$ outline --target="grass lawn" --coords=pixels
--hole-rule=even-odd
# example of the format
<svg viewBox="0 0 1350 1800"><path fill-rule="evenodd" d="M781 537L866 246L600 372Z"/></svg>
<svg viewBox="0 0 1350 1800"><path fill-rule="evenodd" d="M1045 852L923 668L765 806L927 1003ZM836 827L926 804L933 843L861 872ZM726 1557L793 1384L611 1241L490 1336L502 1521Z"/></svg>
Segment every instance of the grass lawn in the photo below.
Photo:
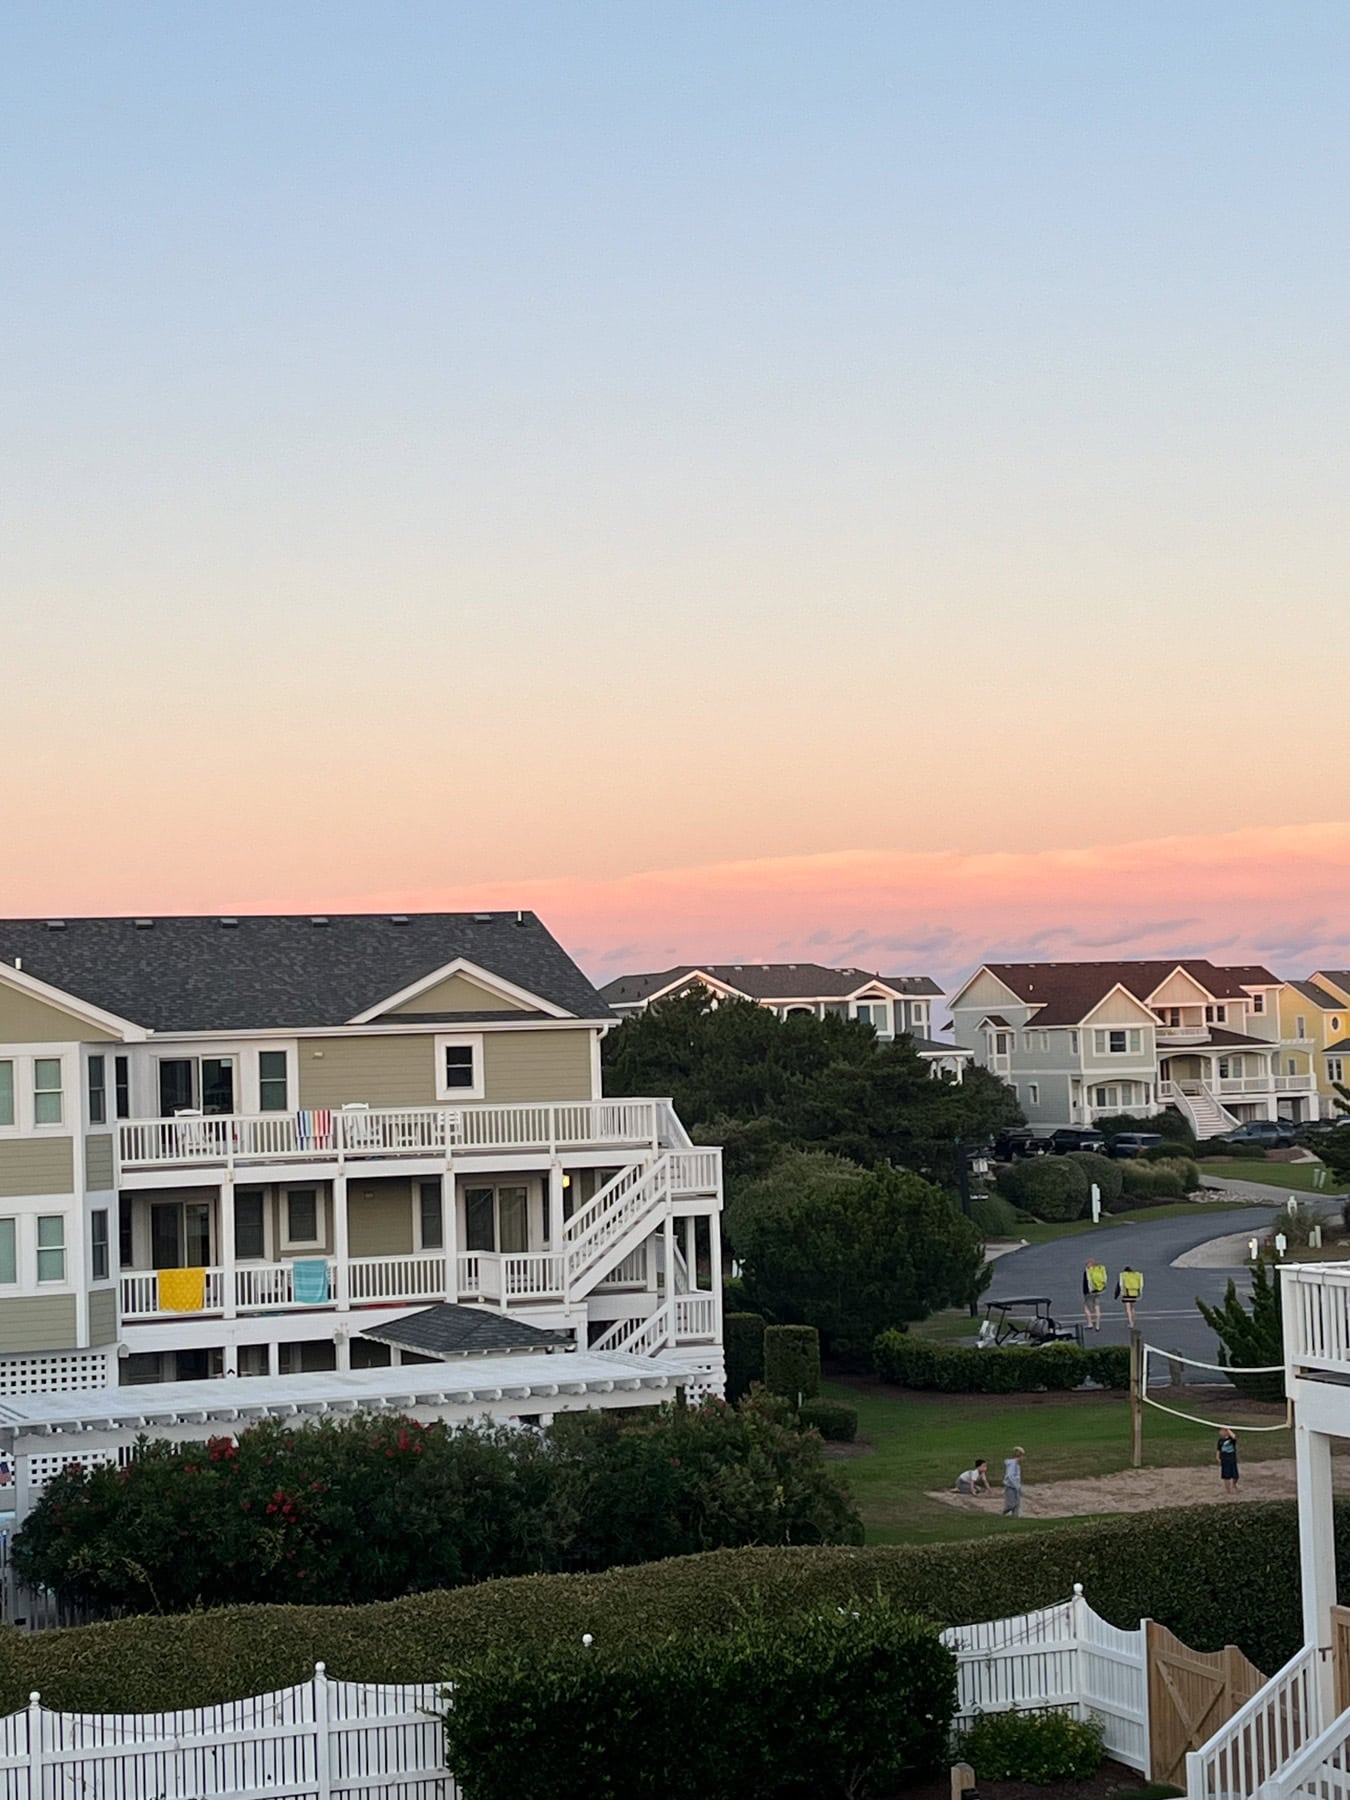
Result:
<svg viewBox="0 0 1350 1800"><path fill-rule="evenodd" d="M1184 1201L1112 1214L1103 1214L1100 1225L1095 1225L1087 1218L1065 1223L1048 1223L1028 1219L1019 1223L1017 1233L1029 1243L1036 1244L1088 1233L1103 1228L1111 1228L1168 1219L1199 1217L1233 1210L1234 1201L1211 1201L1189 1202ZM1204 1165L1206 1170L1217 1165Z"/></svg>
<svg viewBox="0 0 1350 1800"><path fill-rule="evenodd" d="M1268 1185L1286 1192L1320 1192L1330 1197L1343 1193L1345 1184L1337 1179L1319 1163L1279 1163L1240 1159L1236 1160L1205 1160L1197 1164L1203 1176L1220 1180L1247 1181ZM1327 1174L1327 1186L1323 1189L1314 1188L1314 1175L1320 1172Z"/></svg>
<svg viewBox="0 0 1350 1800"><path fill-rule="evenodd" d="M988 1458L996 1481L1001 1476L1002 1458L1015 1442L1026 1448L1029 1483L1105 1474L1130 1466L1129 1404L1124 1394L1055 1394L992 1396L911 1393L872 1381L823 1383L822 1395L857 1408L863 1453L833 1459L832 1465L853 1490L872 1543L931 1542L1053 1528L1064 1520L1003 1520L994 1502L989 1515L968 1513L927 1497L928 1491L946 1488L979 1456ZM1148 1409L1144 1421L1144 1462L1149 1467L1211 1464L1214 1457L1214 1432ZM1241 1449L1248 1460L1292 1455L1292 1435L1281 1432L1245 1438ZM1212 1410L1203 1404L1192 1409L1205 1416Z"/></svg>

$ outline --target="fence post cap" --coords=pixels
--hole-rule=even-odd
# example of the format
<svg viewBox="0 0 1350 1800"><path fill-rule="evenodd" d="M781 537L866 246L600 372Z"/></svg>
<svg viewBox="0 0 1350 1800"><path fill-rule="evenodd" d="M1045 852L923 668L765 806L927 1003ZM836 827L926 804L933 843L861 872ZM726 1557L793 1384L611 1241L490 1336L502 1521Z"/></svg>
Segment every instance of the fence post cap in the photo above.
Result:
<svg viewBox="0 0 1350 1800"><path fill-rule="evenodd" d="M593 1643L594 1639L592 1634L588 1632L583 1634L581 1641L584 1647L590 1647Z"/></svg>
<svg viewBox="0 0 1350 1800"><path fill-rule="evenodd" d="M40 1693L37 1691L31 1691L29 1697L29 1704L34 1706L40 1703Z"/></svg>
<svg viewBox="0 0 1350 1800"><path fill-rule="evenodd" d="M314 1668L316 1677L323 1677L326 1672L326 1666L324 1661L320 1660L315 1663Z"/></svg>
<svg viewBox="0 0 1350 1800"><path fill-rule="evenodd" d="M1073 1592L1075 1597L1081 1598L1084 1592L1084 1588L1082 1582L1075 1582L1073 1585Z"/></svg>

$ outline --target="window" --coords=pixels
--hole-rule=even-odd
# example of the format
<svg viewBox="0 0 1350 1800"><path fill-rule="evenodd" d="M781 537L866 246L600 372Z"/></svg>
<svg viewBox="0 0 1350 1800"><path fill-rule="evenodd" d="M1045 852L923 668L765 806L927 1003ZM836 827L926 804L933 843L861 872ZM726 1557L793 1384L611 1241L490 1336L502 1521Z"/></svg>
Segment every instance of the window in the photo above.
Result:
<svg viewBox="0 0 1350 1800"><path fill-rule="evenodd" d="M13 1218L0 1219L0 1285L16 1285L18 1280L17 1257L17 1221Z"/></svg>
<svg viewBox="0 0 1350 1800"><path fill-rule="evenodd" d="M66 1264L64 1235L65 1221L62 1215L50 1215L37 1218L37 1282L61 1282L65 1280Z"/></svg>
<svg viewBox="0 0 1350 1800"><path fill-rule="evenodd" d="M59 1125L62 1121L62 1072L60 1060L55 1058L36 1058L34 1064L34 1125Z"/></svg>
<svg viewBox="0 0 1350 1800"><path fill-rule="evenodd" d="M1050 1048L1050 1034L1047 1030L1040 1033L1040 1048L1042 1052L1048 1052Z"/></svg>
<svg viewBox="0 0 1350 1800"><path fill-rule="evenodd" d="M524 1253L528 1247L528 1187L522 1183L495 1187L475 1186L465 1188L466 1249L471 1252Z"/></svg>
<svg viewBox="0 0 1350 1800"><path fill-rule="evenodd" d="M437 1038L437 1065L438 1097L443 1100L483 1098L483 1045L481 1037L460 1037Z"/></svg>
<svg viewBox="0 0 1350 1800"><path fill-rule="evenodd" d="M1327 1062L1327 1070L1329 1079L1334 1083L1340 1084L1344 1081L1343 1070L1343 1059L1339 1057L1330 1057ZM3 1244L0 1242L0 1264L2 1264L3 1250ZM5 1279L0 1272L0 1280Z"/></svg>
<svg viewBox="0 0 1350 1800"><path fill-rule="evenodd" d="M1254 1014L1259 1015L1265 1013L1265 995L1259 992L1252 995L1252 1005Z"/></svg>
<svg viewBox="0 0 1350 1800"><path fill-rule="evenodd" d="M1033 1083L1028 1085L1028 1101L1031 1106L1035 1106L1039 1105L1039 1088L1038 1084Z"/></svg>
<svg viewBox="0 0 1350 1800"><path fill-rule="evenodd" d="M122 1054L114 1058L115 1112L118 1120L129 1119L131 1111L130 1102L129 1059Z"/></svg>
<svg viewBox="0 0 1350 1800"><path fill-rule="evenodd" d="M420 1245L422 1250L438 1250L444 1248L444 1230L442 1200L442 1186L440 1180L430 1180L419 1183L419 1211Z"/></svg>
<svg viewBox="0 0 1350 1800"><path fill-rule="evenodd" d="M14 1063L8 1060L0 1061L0 1127L15 1126L15 1104Z"/></svg>
<svg viewBox="0 0 1350 1800"><path fill-rule="evenodd" d="M1032 1046L1032 1035L1029 1031L1022 1034L1022 1045L1024 1053L1030 1053Z"/></svg>
<svg viewBox="0 0 1350 1800"><path fill-rule="evenodd" d="M235 1109L234 1058L204 1057L198 1058L164 1058L159 1061L159 1092L161 1117L169 1118L181 1111L196 1110L217 1116L232 1114Z"/></svg>
<svg viewBox="0 0 1350 1800"><path fill-rule="evenodd" d="M1333 1017L1331 1021L1331 1029L1334 1034L1339 1034L1341 1027L1341 1021L1339 1017Z"/></svg>
<svg viewBox="0 0 1350 1800"><path fill-rule="evenodd" d="M1291 1057L1287 1059L1287 1072L1290 1076L1296 1073L1296 1060Z"/></svg>
<svg viewBox="0 0 1350 1800"><path fill-rule="evenodd" d="M1012 1034L1000 1032L996 1036L996 1053L1002 1055L1010 1054Z"/></svg>
<svg viewBox="0 0 1350 1800"><path fill-rule="evenodd" d="M1218 1023L1226 1023L1227 1009L1226 1005L1221 1005L1216 1006L1216 1016Z"/></svg>
<svg viewBox="0 0 1350 1800"><path fill-rule="evenodd" d="M119 1202L119 1265L124 1270L134 1268L134 1225L133 1204L129 1195L121 1195Z"/></svg>
<svg viewBox="0 0 1350 1800"><path fill-rule="evenodd" d="M1127 1033L1122 1030L1111 1030L1108 1035L1108 1050L1110 1054L1124 1054L1127 1050Z"/></svg>
<svg viewBox="0 0 1350 1800"><path fill-rule="evenodd" d="M314 1188L297 1188L288 1190L285 1196L286 1248L317 1248L321 1240L318 1193Z"/></svg>
<svg viewBox="0 0 1350 1800"><path fill-rule="evenodd" d="M1080 1051L1080 1036L1077 1030L1070 1031L1070 1049L1072 1055L1077 1056Z"/></svg>
<svg viewBox="0 0 1350 1800"><path fill-rule="evenodd" d="M1306 1017L1303 1015L1298 1015L1296 1019L1296 1038L1303 1039L1307 1036L1306 1027Z"/></svg>
<svg viewBox="0 0 1350 1800"><path fill-rule="evenodd" d="M287 1053L283 1050L264 1050L259 1053L259 1103L261 1112L287 1111L288 1105Z"/></svg>
<svg viewBox="0 0 1350 1800"><path fill-rule="evenodd" d="M265 1260L266 1253L263 1191L259 1189L240 1188L235 1191L234 1207L235 1225L235 1255L238 1260L257 1261Z"/></svg>
<svg viewBox="0 0 1350 1800"><path fill-rule="evenodd" d="M102 1281L108 1279L110 1273L109 1240L109 1216L106 1208L91 1212L91 1280Z"/></svg>
<svg viewBox="0 0 1350 1800"><path fill-rule="evenodd" d="M1228 1079L1230 1074L1230 1063L1229 1059L1221 1058L1218 1063L1218 1071L1220 1079Z"/></svg>
<svg viewBox="0 0 1350 1800"><path fill-rule="evenodd" d="M888 1005L883 1001L858 1002L855 1011L858 1021L870 1025L879 1033L889 1031Z"/></svg>
<svg viewBox="0 0 1350 1800"><path fill-rule="evenodd" d="M91 1124L105 1123L107 1118L106 1074L106 1061L104 1055L91 1055L87 1062L88 1085L88 1116Z"/></svg>

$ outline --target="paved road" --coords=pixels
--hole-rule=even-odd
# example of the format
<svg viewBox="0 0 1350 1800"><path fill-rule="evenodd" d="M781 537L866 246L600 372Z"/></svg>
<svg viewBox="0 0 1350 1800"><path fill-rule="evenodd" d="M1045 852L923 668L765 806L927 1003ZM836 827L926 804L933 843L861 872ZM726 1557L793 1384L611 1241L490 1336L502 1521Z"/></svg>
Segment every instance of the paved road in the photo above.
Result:
<svg viewBox="0 0 1350 1800"><path fill-rule="evenodd" d="M1096 1249L1110 1273L1101 1333L1087 1333L1087 1343L1125 1343L1128 1337L1122 1307L1111 1299L1120 1265L1127 1260L1145 1275L1144 1297L1136 1316L1147 1342L1213 1362L1217 1343L1194 1305L1198 1296L1211 1303L1222 1300L1230 1275L1244 1294L1251 1282L1245 1269L1171 1268L1172 1261L1184 1252L1210 1240L1238 1233L1248 1234L1270 1225L1277 1206L1243 1206L1230 1212L1126 1224L1023 1249L1000 1258L995 1265L993 1282L983 1298L1048 1295L1053 1315L1062 1323L1082 1322L1082 1274L1090 1249ZM1191 1377L1203 1379L1203 1372L1191 1370Z"/></svg>

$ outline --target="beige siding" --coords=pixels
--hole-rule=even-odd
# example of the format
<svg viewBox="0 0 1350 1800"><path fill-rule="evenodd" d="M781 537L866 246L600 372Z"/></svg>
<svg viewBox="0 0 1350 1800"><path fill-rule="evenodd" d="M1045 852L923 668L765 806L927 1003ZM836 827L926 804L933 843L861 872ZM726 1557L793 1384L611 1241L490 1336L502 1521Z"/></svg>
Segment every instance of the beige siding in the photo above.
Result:
<svg viewBox="0 0 1350 1800"><path fill-rule="evenodd" d="M0 982L0 1043L57 1043L117 1041L114 1033L100 1029L53 1005Z"/></svg>
<svg viewBox="0 0 1350 1800"><path fill-rule="evenodd" d="M1008 1009L1019 1004L1017 996L999 979L986 971L981 971L971 982L961 995L959 1003L963 1009L976 1007L1010 1016Z"/></svg>
<svg viewBox="0 0 1350 1800"><path fill-rule="evenodd" d="M85 1136L85 1185L88 1190L112 1189L114 1185L113 1139L110 1133Z"/></svg>
<svg viewBox="0 0 1350 1800"><path fill-rule="evenodd" d="M113 1289L92 1290L89 1296L89 1317L90 1345L97 1346L111 1343L117 1339L117 1316L116 1295Z"/></svg>
<svg viewBox="0 0 1350 1800"><path fill-rule="evenodd" d="M389 1179L366 1181L356 1178L350 1182L348 1197L348 1226L350 1254L355 1257L409 1254L413 1251L412 1193L410 1181Z"/></svg>
<svg viewBox="0 0 1350 1800"><path fill-rule="evenodd" d="M512 1030L484 1035L485 1099L501 1103L525 1101L584 1099L592 1098L591 1033L585 1030L523 1031Z"/></svg>
<svg viewBox="0 0 1350 1800"><path fill-rule="evenodd" d="M1157 1024L1156 1016L1146 1006L1124 991L1120 990L1107 995L1105 999L1088 1014L1085 1022L1088 1027L1116 1026L1123 1025L1146 1028Z"/></svg>
<svg viewBox="0 0 1350 1800"><path fill-rule="evenodd" d="M1208 997L1199 984L1183 970L1176 970L1164 981L1150 998L1150 1003L1155 1006L1181 1006L1203 1004L1207 1003Z"/></svg>
<svg viewBox="0 0 1350 1800"><path fill-rule="evenodd" d="M398 1014L423 1014L428 1013L525 1011L536 1010L526 1002L509 997L462 974L457 974L408 1000L398 1008Z"/></svg>
<svg viewBox="0 0 1350 1800"><path fill-rule="evenodd" d="M300 1105L305 1108L335 1108L354 1101L385 1107L432 1105L436 1103L434 1037L430 1035L336 1038L300 1042L299 1051Z"/></svg>
<svg viewBox="0 0 1350 1800"><path fill-rule="evenodd" d="M48 1297L22 1297L6 1300L0 1307L0 1352L76 1349L76 1302L74 1296L52 1296Z"/></svg>
<svg viewBox="0 0 1350 1800"><path fill-rule="evenodd" d="M71 1194L74 1187L73 1140L67 1136L0 1141L0 1196Z"/></svg>

